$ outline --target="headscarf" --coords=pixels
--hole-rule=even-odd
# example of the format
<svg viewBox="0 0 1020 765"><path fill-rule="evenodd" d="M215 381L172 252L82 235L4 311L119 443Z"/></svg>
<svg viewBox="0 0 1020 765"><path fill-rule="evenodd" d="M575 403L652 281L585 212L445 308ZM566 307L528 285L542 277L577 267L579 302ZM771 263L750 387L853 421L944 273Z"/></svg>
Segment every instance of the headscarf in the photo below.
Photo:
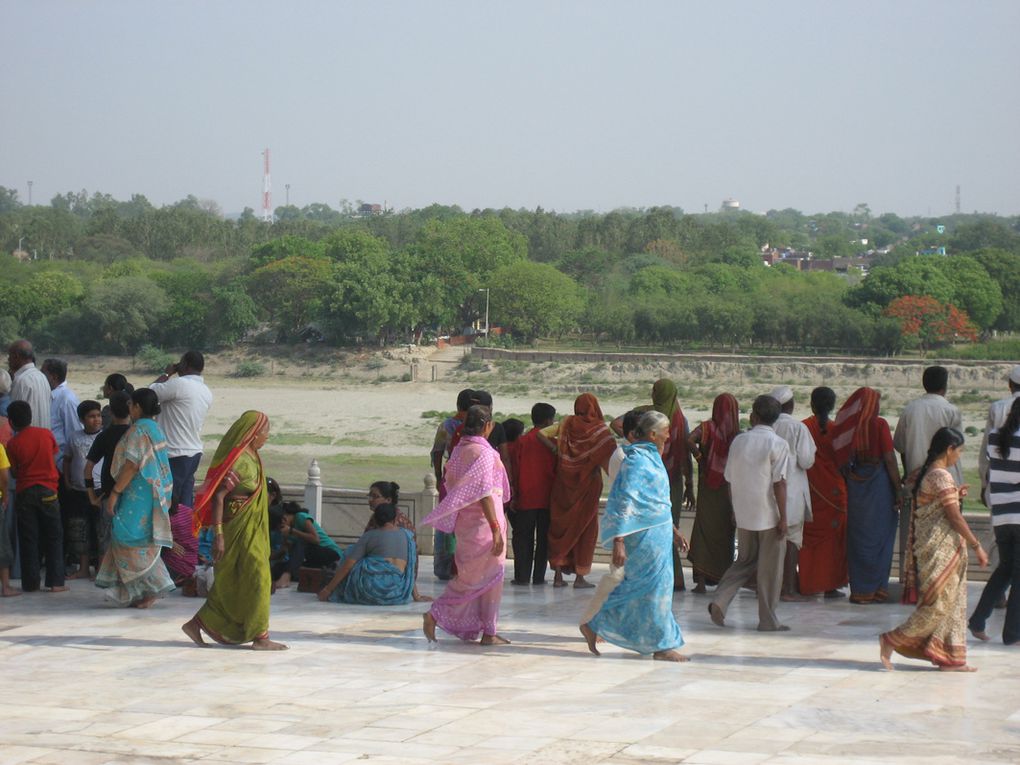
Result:
<svg viewBox="0 0 1020 765"><path fill-rule="evenodd" d="M601 523L600 543L603 547L612 548L614 538L625 536L668 523L672 523L670 491L668 477L656 445L645 440L623 446L625 457L607 500L606 510Z"/></svg>
<svg viewBox="0 0 1020 765"><path fill-rule="evenodd" d="M870 423L879 415L880 392L864 386L853 393L846 401L840 409L835 420L829 429L832 436L832 444L837 463L841 469L851 462L856 453L869 450Z"/></svg>
<svg viewBox="0 0 1020 765"><path fill-rule="evenodd" d="M597 398L592 393L585 393L577 397L574 403L574 415L565 417L560 426L557 438L559 457L559 470L572 470L583 469L586 474L591 472L589 467L593 464L601 464L609 459L616 447L615 439L607 426Z"/></svg>
<svg viewBox="0 0 1020 765"><path fill-rule="evenodd" d="M196 498L195 504L196 534L202 526L207 526L212 522L211 509L212 498L239 458L260 432L269 422L268 417L261 412L250 410L242 414L233 424L221 440L208 469L204 483ZM263 480L252 497L267 491Z"/></svg>
<svg viewBox="0 0 1020 765"><path fill-rule="evenodd" d="M658 379L653 385L652 392L653 408L663 414L672 421L675 412L679 410L678 393L675 383L671 380L666 378Z"/></svg>
<svg viewBox="0 0 1020 765"><path fill-rule="evenodd" d="M707 453L703 461L706 485L713 489L718 489L725 485L724 471L731 442L739 431L739 405L733 394L725 393L717 396L714 401L711 419L702 423L702 444L707 447Z"/></svg>
<svg viewBox="0 0 1020 765"><path fill-rule="evenodd" d="M453 533L460 510L477 502L488 496L493 496L497 509L511 497L508 479L498 451L490 445L486 439L480 436L467 435L462 437L447 463L445 472L446 496L422 522L446 533Z"/></svg>

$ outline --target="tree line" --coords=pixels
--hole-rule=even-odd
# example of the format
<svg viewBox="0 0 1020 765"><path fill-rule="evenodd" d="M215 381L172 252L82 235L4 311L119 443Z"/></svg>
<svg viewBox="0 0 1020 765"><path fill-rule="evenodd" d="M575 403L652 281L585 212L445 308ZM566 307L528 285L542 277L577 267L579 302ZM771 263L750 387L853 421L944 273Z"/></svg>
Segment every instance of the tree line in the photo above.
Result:
<svg viewBox="0 0 1020 765"><path fill-rule="evenodd" d="M250 208L231 220L213 203L192 197L158 208L138 194L125 201L86 191L55 196L49 205L22 205L15 191L0 187L0 340L26 334L48 348L81 352L133 352L143 345L218 347L248 338L272 343L314 339L336 344L403 342L460 331L482 316L488 296L491 322L508 330L514 342L578 335L600 342L749 348L814 349L890 353L913 347L928 348L1020 327L1020 219L974 214L932 219L873 214L864 203L849 213L806 214L793 210L689 215L675 206L564 214L543 210L467 210L441 205L361 217L352 206L279 207L273 223L259 221ZM801 271L782 263L766 268L760 253L764 245L812 252L817 259L873 252L869 274ZM941 248L947 255L919 254Z"/></svg>

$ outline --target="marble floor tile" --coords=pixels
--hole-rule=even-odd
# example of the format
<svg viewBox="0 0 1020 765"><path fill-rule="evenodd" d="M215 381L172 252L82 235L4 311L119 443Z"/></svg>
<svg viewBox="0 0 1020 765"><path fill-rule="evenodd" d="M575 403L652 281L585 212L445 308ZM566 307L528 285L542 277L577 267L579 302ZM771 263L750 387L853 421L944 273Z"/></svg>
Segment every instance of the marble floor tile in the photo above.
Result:
<svg viewBox="0 0 1020 765"><path fill-rule="evenodd" d="M608 645L602 658L590 656L575 627L589 594L567 590L505 587L500 629L515 642L490 651L445 636L431 649L420 634L420 603L384 609L322 605L313 596L285 590L272 597L272 634L291 646L285 654L260 653L241 648L194 649L178 631L201 602L171 595L146 612L109 608L93 585L75 581L66 597L5 599L0 611L0 765L28 762L66 765L228 763L314 765L357 761L430 765L585 765L683 762L695 765L871 765L1017 764L1020 758L1020 651L997 644L969 644L969 661L981 670L974 675L945 675L919 662L896 657L896 672L879 671L876 634L901 622L911 610L896 603L862 609L840 601L780 605L780 618L793 629L780 635L755 632L756 602L749 592L735 598L724 630L712 625L705 609L708 599L688 593L676 596L673 606L685 635L689 664L664 665ZM420 590L435 596L443 585L423 575ZM988 629L1000 629L1002 615L997 611ZM968 597L975 599L981 587L972 584Z"/></svg>

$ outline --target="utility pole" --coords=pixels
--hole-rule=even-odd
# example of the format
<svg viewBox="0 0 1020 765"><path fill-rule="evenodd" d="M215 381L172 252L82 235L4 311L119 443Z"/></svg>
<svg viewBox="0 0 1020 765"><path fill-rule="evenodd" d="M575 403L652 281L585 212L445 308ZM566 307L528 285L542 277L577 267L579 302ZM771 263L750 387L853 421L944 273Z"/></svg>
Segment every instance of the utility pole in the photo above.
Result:
<svg viewBox="0 0 1020 765"><path fill-rule="evenodd" d="M263 202L262 206L263 210L263 222L272 222L271 191L270 166L270 151L267 147L263 152L264 162Z"/></svg>
<svg viewBox="0 0 1020 765"><path fill-rule="evenodd" d="M490 288L480 288L478 292L484 292L486 296L485 309L485 328L484 332L486 340L489 338L489 302Z"/></svg>
<svg viewBox="0 0 1020 765"><path fill-rule="evenodd" d="M33 183L32 179L27 181L28 193L28 206L32 206L32 197Z"/></svg>
<svg viewBox="0 0 1020 765"><path fill-rule="evenodd" d="M285 185L285 203L288 208L290 204L289 200L289 196L290 184L288 183L286 184Z"/></svg>

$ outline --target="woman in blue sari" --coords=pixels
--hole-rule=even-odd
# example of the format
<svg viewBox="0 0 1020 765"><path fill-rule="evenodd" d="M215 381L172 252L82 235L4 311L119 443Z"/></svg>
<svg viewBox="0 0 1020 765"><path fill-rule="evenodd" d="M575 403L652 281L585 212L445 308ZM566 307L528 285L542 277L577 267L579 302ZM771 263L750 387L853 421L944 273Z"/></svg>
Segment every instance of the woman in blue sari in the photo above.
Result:
<svg viewBox="0 0 1020 765"><path fill-rule="evenodd" d="M669 437L670 420L660 412L650 411L641 416L635 431L638 440L623 447L625 458L610 493L602 523L600 545L612 549L612 564L617 576L622 567L624 577L590 620L579 627L591 652L599 656L596 643L599 638L658 660L680 662L688 660L676 650L685 644L672 610L674 573L673 568L674 539L683 551L688 546L672 522L669 476L660 457Z"/></svg>
<svg viewBox="0 0 1020 765"><path fill-rule="evenodd" d="M153 417L160 412L158 398L151 389L143 388L131 394L130 414L134 423L119 441L113 456L111 472L115 479L107 510L113 515L111 540L96 578L96 586L109 589L108 596L120 605L147 609L160 596L174 589L173 581L162 560L161 549L173 545L169 511L171 501L172 479L166 451L166 439Z"/></svg>
<svg viewBox="0 0 1020 765"><path fill-rule="evenodd" d="M415 580L416 547L413 533L396 525L397 507L391 504L380 504L373 511L374 528L366 531L358 541L344 552L341 564L332 579L317 595L320 601L366 605L398 605L407 603L411 599Z"/></svg>

